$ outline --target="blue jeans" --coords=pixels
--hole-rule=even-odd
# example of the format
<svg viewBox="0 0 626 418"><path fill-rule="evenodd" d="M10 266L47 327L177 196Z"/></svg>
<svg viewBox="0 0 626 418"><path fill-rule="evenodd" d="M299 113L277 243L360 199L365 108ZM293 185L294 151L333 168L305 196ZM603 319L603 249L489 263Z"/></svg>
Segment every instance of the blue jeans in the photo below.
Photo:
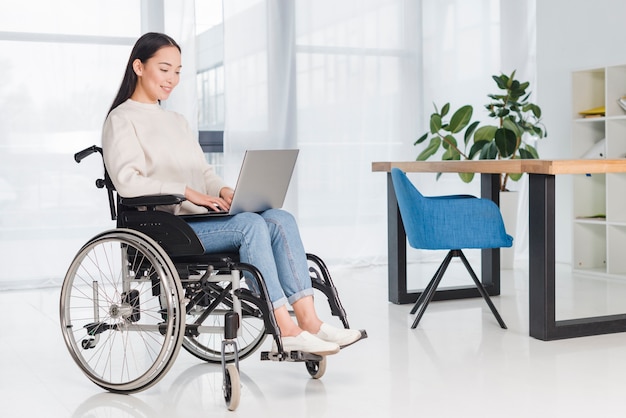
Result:
<svg viewBox="0 0 626 418"><path fill-rule="evenodd" d="M204 246L206 253L239 251L240 262L252 264L261 272L267 287L270 299L275 309L288 303L293 303L303 297L313 294L313 290L305 252L294 217L288 212L278 209L271 209L261 213L242 213L232 216L187 221Z"/></svg>

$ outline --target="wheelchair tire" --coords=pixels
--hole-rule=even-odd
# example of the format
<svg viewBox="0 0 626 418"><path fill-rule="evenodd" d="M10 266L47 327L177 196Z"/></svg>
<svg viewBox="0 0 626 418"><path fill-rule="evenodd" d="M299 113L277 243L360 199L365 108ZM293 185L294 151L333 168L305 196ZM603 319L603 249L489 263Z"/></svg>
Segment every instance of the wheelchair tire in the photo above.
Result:
<svg viewBox="0 0 626 418"><path fill-rule="evenodd" d="M185 329L182 305L182 290L177 271L164 250L153 240L140 232L124 229L117 229L102 233L91 239L76 255L68 270L61 289L60 308L61 327L65 342L74 360L89 379L99 386L114 393L131 393L147 389L160 380L172 365L180 349Z"/></svg>
<svg viewBox="0 0 626 418"><path fill-rule="evenodd" d="M226 405L229 411L235 411L240 403L241 391L241 387L240 376L237 367L233 364L229 364L225 367L224 374L223 392Z"/></svg>
<svg viewBox="0 0 626 418"><path fill-rule="evenodd" d="M314 379L320 379L325 373L327 364L327 360L326 356L323 356L321 361L309 360L305 361L306 368L310 375Z"/></svg>
<svg viewBox="0 0 626 418"><path fill-rule="evenodd" d="M201 360L218 364L222 363L222 342L224 338L224 314L231 310L231 300L227 300L209 313L200 326L198 335L186 335L182 344L184 349ZM242 307L242 316L239 333L237 337L238 355L240 360L244 359L254 353L264 341L266 332L263 318L252 302L240 299ZM195 307L192 311L187 313L186 324L194 324L200 316L206 313L207 307ZM235 354L230 347L226 347L231 351L224 352L224 358L227 363L235 361ZM226 286L228 282L216 283L221 287ZM202 328L214 331L203 332Z"/></svg>

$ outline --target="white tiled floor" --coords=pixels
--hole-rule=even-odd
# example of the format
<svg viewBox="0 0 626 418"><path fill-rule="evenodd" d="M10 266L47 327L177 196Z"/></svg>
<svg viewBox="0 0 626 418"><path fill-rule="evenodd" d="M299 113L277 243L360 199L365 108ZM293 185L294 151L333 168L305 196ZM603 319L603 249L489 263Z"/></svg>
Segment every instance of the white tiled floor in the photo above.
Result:
<svg viewBox="0 0 626 418"><path fill-rule="evenodd" d="M58 320L58 289L0 292L0 311L4 320L0 333L0 417L168 417L330 417L345 416L382 417L386 416L461 417L623 417L626 386L626 333L549 342L538 341L528 336L527 272L523 269L503 271L503 294L493 299L510 329L500 329L483 301L476 299L432 303L417 330L410 330L410 305L398 306L387 302L386 271L384 267L331 270L352 327L368 329L369 338L329 358L327 372L321 380L312 380L301 363L261 362L256 354L240 363L243 383L241 403L237 411L228 412L221 396L221 372L219 367L203 363L182 350L166 377L147 391L131 395L110 394L91 383L75 365L63 343ZM582 310L586 314L626 312L626 284L571 276L567 272L559 276L558 316L576 316ZM327 314L327 302L318 300L320 312Z"/></svg>

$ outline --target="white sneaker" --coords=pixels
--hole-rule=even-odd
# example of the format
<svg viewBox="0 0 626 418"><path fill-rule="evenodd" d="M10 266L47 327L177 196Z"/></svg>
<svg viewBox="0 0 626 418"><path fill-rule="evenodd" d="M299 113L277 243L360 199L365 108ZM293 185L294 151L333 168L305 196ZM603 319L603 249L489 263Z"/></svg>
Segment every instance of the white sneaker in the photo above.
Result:
<svg viewBox="0 0 626 418"><path fill-rule="evenodd" d="M362 338L362 333L358 330L348 329L344 329L336 328L325 323L323 323L320 328L320 331L315 335L320 339L328 342L332 342L337 344L342 348L352 344Z"/></svg>
<svg viewBox="0 0 626 418"><path fill-rule="evenodd" d="M286 352L295 351L300 351L320 355L327 355L336 354L340 349L339 345L333 342L325 341L313 335L306 331L302 331L298 336L285 337L281 337L284 351ZM275 342L273 342L272 349L273 352L278 352L277 347Z"/></svg>

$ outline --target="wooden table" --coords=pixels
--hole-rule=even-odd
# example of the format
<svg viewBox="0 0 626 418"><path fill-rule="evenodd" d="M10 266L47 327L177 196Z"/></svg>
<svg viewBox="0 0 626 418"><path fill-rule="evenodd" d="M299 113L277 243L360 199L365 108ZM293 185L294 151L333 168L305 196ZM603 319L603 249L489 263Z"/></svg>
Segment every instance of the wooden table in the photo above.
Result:
<svg viewBox="0 0 626 418"><path fill-rule="evenodd" d="M388 278L389 301L398 304L411 303L417 300L419 292L409 293L407 289L406 272L406 237L391 179L391 168L397 167L406 172L481 173L481 197L490 199L499 205L499 173L529 173L529 327L531 336L541 340L553 340L626 331L626 314L563 320L556 321L555 307L555 175L564 174L626 173L626 159L603 160L504 160L448 161L372 162L372 172L387 172L389 277ZM481 250L482 282L490 295L500 295L500 262L499 249ZM434 300L480 296L474 287L441 290Z"/></svg>

